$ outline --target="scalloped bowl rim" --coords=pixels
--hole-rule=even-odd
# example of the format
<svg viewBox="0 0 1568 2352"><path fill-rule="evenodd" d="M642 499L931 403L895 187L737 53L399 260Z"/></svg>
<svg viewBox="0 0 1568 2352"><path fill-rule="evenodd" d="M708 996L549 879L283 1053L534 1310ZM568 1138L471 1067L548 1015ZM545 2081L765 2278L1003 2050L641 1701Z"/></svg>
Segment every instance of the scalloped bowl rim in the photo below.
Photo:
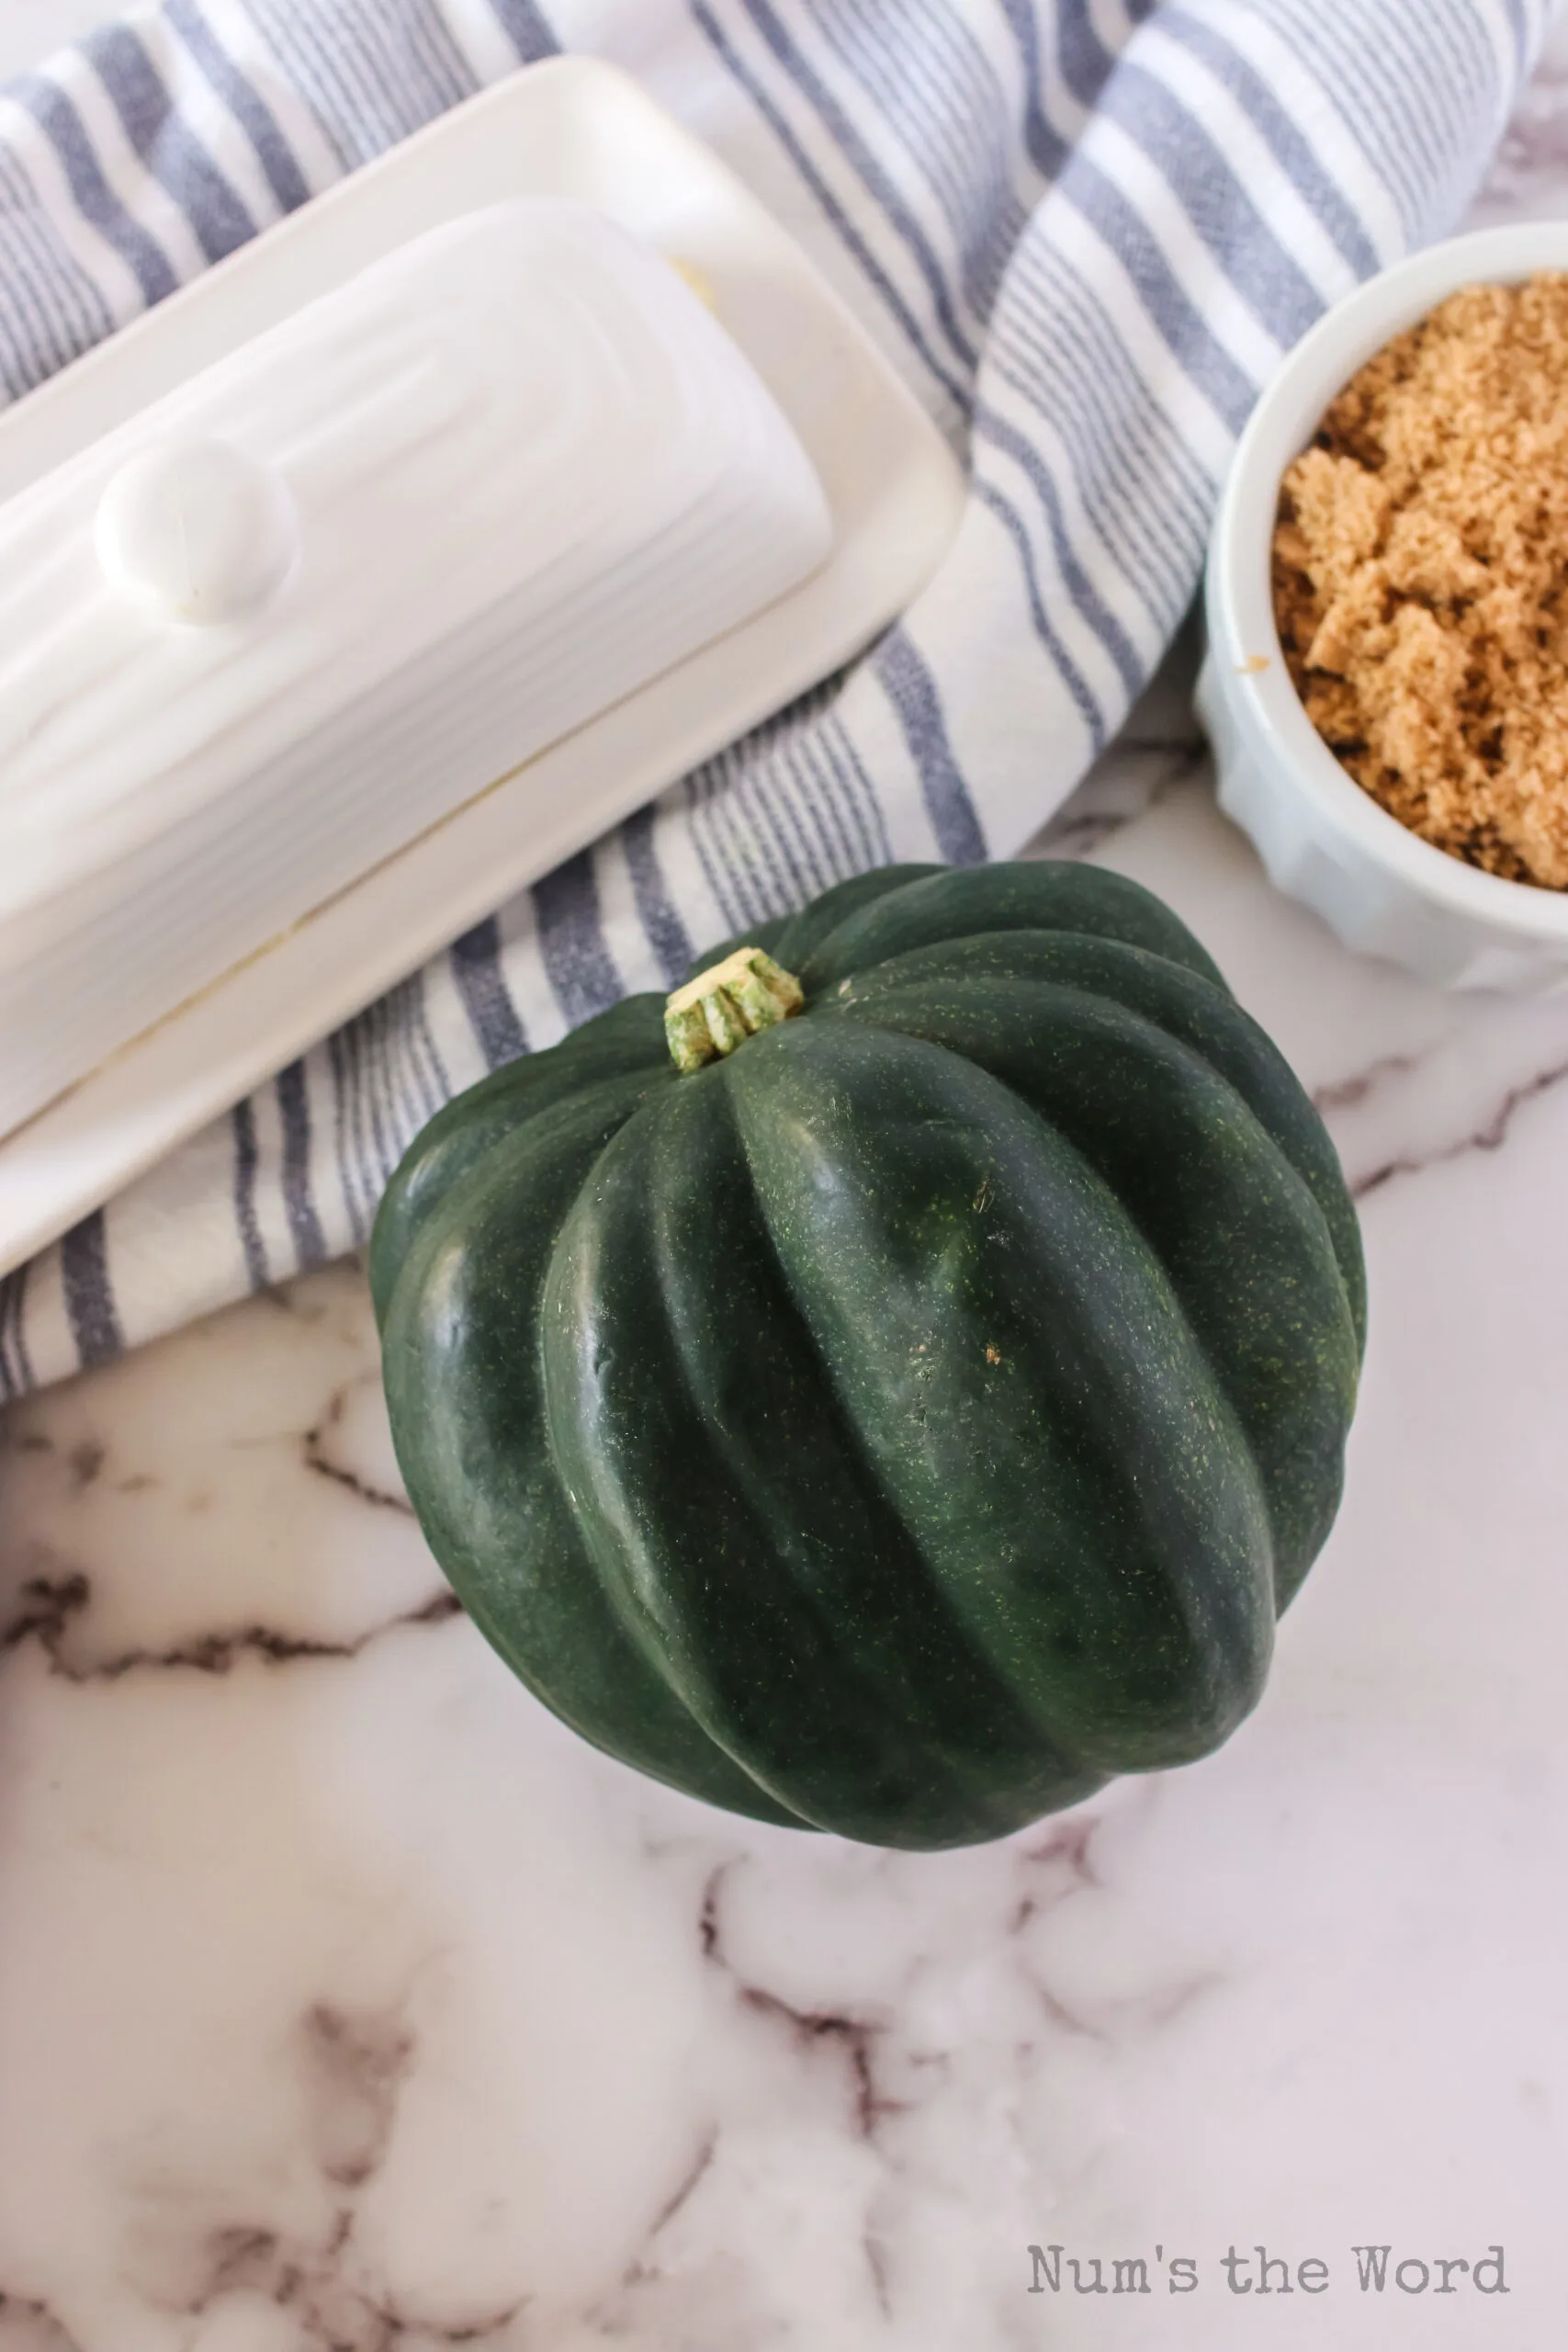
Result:
<svg viewBox="0 0 1568 2352"><path fill-rule="evenodd" d="M1388 268L1336 304L1294 347L1259 400L1241 436L1218 509L1208 564L1206 599L1211 660L1230 671L1215 681L1254 752L1267 750L1286 768L1296 790L1315 804L1323 827L1359 856L1394 872L1409 888L1452 912L1517 937L1568 947L1568 894L1498 876L1467 865L1407 830L1360 788L1317 733L1290 678L1275 620L1270 575L1271 545L1280 479L1337 394L1374 353L1451 293L1475 282L1515 283L1541 269L1568 269L1568 220L1520 224L1471 232L1426 249Z"/></svg>

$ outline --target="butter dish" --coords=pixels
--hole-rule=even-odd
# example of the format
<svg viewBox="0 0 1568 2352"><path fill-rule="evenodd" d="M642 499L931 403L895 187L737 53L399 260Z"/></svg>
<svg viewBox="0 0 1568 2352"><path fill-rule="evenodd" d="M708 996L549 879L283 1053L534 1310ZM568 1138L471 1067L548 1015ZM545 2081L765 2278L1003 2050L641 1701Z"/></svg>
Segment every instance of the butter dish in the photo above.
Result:
<svg viewBox="0 0 1568 2352"><path fill-rule="evenodd" d="M0 418L0 1267L17 1262L511 894L856 652L924 583L957 528L964 481L940 435L795 243L714 157L616 70L564 59L515 74L301 209Z"/></svg>
<svg viewBox="0 0 1568 2352"><path fill-rule="evenodd" d="M801 582L828 554L832 523L815 469L756 372L668 262L585 205L538 197L480 209L426 233L265 334L0 508L0 1131L16 1125L125 1043L518 764Z"/></svg>

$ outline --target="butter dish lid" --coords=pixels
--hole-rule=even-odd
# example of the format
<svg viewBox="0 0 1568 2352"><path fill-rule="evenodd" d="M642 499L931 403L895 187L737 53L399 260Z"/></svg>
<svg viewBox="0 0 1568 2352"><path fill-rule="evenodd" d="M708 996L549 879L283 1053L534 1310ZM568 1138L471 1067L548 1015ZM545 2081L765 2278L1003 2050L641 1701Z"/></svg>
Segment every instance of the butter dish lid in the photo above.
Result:
<svg viewBox="0 0 1568 2352"><path fill-rule="evenodd" d="M315 789L330 794L343 743L484 701L498 664L510 674L500 733L473 755L496 774L795 583L824 558L832 537L827 504L807 457L748 362L670 264L585 203L530 196L480 209L428 232L272 328L0 506L0 906L13 961L43 944L83 887L177 847L183 829L230 803L240 840L273 793L281 811L316 743ZM441 808L415 788L390 832L415 831ZM370 832L366 862L396 844ZM265 919L292 921L300 908L279 902ZM469 760L462 789L483 786Z"/></svg>

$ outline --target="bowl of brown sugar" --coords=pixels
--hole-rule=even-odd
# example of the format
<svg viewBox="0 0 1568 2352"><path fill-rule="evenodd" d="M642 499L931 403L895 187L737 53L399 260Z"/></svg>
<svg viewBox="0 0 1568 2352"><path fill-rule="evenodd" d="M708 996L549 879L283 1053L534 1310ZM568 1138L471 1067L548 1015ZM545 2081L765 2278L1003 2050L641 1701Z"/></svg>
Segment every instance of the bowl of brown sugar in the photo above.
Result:
<svg viewBox="0 0 1568 2352"><path fill-rule="evenodd" d="M1253 839L1274 882L1314 909L1346 942L1448 986L1539 988L1568 980L1568 224L1546 223L1472 234L1428 250L1385 272L1331 310L1291 355L1257 407L1239 445L1217 518L1206 582L1209 644L1198 700L1216 752L1221 804Z"/></svg>

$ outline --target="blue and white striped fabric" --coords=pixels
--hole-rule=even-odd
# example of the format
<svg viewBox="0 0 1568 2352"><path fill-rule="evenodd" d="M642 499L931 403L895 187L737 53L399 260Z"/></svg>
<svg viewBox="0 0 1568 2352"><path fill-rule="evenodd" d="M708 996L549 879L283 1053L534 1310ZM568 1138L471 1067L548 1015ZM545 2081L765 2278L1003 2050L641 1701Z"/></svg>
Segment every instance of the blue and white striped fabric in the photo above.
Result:
<svg viewBox="0 0 1568 2352"><path fill-rule="evenodd" d="M1208 520L1235 439L1259 387L1327 301L1463 214L1532 57L1549 0L164 0L0 92L0 384L12 399L316 191L517 63L565 47L618 60L720 150L810 250L972 465L973 494L957 547L915 609L850 675L713 763L480 926L0 1289L0 1395L48 1381L356 1244L405 1141L443 1099L506 1058L547 1044L626 989L668 985L699 947L880 861L1007 855L1038 828L1116 729L1193 596Z"/></svg>

